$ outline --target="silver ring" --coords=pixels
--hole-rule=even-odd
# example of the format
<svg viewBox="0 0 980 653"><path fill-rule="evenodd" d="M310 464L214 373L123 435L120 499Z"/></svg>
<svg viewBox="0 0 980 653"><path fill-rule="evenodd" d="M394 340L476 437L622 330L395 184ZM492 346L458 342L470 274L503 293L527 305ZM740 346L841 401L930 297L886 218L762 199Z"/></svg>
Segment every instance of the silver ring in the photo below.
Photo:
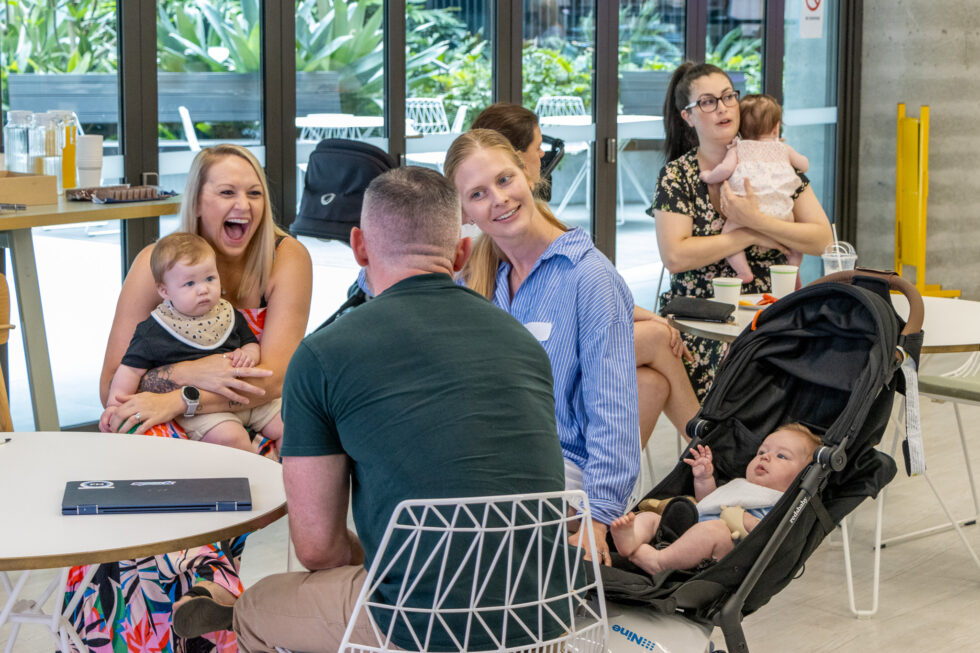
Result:
<svg viewBox="0 0 980 653"><path fill-rule="evenodd" d="M137 422L141 422L141 416L140 412L136 412L138 413L135 413L134 417Z"/></svg>

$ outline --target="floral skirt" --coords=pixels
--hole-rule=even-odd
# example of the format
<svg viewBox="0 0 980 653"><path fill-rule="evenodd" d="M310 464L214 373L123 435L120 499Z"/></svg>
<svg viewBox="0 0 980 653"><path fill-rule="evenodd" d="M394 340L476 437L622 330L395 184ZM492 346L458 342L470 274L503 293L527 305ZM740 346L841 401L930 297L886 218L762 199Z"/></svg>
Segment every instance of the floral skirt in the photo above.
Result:
<svg viewBox="0 0 980 653"><path fill-rule="evenodd" d="M244 590L238 575L246 538L247 533L234 539L186 550L143 558L101 564L83 593L83 598L68 618L92 653L150 652L155 653L235 653L238 649L236 637L231 631L221 631L190 639L175 637L171 627L173 605L190 587L203 580L213 581L237 596ZM146 435L187 439L183 430L173 422L150 429ZM74 567L70 571L64 605L68 603L87 571L87 567ZM259 450L260 454L274 453L271 442L263 441Z"/></svg>
<svg viewBox="0 0 980 653"><path fill-rule="evenodd" d="M682 337L693 357L693 361L684 360L685 367L699 403L703 403L705 397L713 382L717 369L728 349L728 345L720 341L682 333Z"/></svg>

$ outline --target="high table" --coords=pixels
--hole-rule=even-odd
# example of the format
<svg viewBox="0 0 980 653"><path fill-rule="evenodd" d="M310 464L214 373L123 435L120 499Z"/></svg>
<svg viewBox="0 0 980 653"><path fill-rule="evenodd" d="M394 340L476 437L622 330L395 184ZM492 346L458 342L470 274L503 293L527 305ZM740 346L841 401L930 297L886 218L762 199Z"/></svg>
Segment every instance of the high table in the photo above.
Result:
<svg viewBox="0 0 980 653"><path fill-rule="evenodd" d="M980 302L961 299L924 296L923 300L924 306L924 320L923 324L924 340L921 353L944 353L980 351ZM735 312L735 322L726 324L693 320L670 318L671 323L680 331L707 338L731 343L752 320L758 308L740 306ZM891 293L892 302L897 312L904 318L908 316L909 307L904 295Z"/></svg>
<svg viewBox="0 0 980 653"><path fill-rule="evenodd" d="M369 133L384 126L384 116L368 116L340 113L320 113L297 117L295 122L297 127L301 128L300 139L318 141L327 138L361 139L366 137Z"/></svg>
<svg viewBox="0 0 980 653"><path fill-rule="evenodd" d="M109 204L70 201L60 198L57 204L30 206L27 210L0 214L0 246L10 249L23 340L36 429L46 431L59 430L59 423L41 302L36 263L31 231L35 227L72 224L96 221L121 220L176 214L180 207L180 196L157 201Z"/></svg>
<svg viewBox="0 0 980 653"><path fill-rule="evenodd" d="M82 589L71 600L63 613L44 614L40 608L55 590L64 594L71 565L91 565L79 588L85 588L100 563L155 555L224 540L268 525L287 513L280 465L253 453L201 442L146 436L70 432L0 433L0 459L0 524L4 524L0 545L0 579L9 595L0 608L0 627L10 621L14 625L8 652L21 622L46 624L64 652L68 653L69 638L82 651L86 650L67 618L81 599ZM60 506L66 482L77 480L106 480L227 477L248 477L253 505L252 511L62 516ZM19 599L31 569L61 568L61 572L35 601ZM4 571L24 570L14 584L10 583Z"/></svg>

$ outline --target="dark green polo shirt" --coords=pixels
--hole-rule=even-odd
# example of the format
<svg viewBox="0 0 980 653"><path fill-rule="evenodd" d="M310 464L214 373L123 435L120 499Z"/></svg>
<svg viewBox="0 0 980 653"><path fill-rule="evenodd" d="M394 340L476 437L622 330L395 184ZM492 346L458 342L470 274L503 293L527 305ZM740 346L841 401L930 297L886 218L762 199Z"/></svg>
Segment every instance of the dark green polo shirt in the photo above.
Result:
<svg viewBox="0 0 980 653"><path fill-rule="evenodd" d="M563 461L556 431L550 361L542 347L519 322L474 292L456 285L447 274L411 276L302 341L290 363L283 388L283 457L346 454L352 460L352 497L354 521L366 554L365 567L370 567L393 509L402 500L558 491L564 488ZM402 576L398 568L378 591L392 599ZM431 650L440 650L436 639Z"/></svg>

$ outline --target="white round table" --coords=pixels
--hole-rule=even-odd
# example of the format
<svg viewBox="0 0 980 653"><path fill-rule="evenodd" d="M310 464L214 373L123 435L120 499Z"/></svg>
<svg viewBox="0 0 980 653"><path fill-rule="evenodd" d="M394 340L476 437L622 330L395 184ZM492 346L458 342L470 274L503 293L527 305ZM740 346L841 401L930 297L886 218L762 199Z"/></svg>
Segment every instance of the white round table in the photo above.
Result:
<svg viewBox="0 0 980 653"><path fill-rule="evenodd" d="M922 353L946 353L975 351L980 350L980 302L954 298L924 297L924 320L923 324L924 338ZM758 309L740 306L735 312L736 321L728 324L671 318L671 323L682 332L730 343L749 325ZM904 295L891 293L892 301L897 313L904 318L908 316L908 303Z"/></svg>
<svg viewBox="0 0 980 653"><path fill-rule="evenodd" d="M33 601L19 598L30 569L63 568L58 580L63 594L70 566L88 564L91 575L100 563L159 554L212 543L264 527L287 513L280 464L249 452L200 442L147 436L70 432L0 433L0 524L4 524L0 545L0 571L23 570L0 610L0 624L30 622L47 624L65 652L69 637L82 649L76 633L64 616L43 614ZM205 478L211 477L248 477L253 506L251 511L62 516L61 504L66 482L81 480ZM81 597L78 593L63 612L69 615Z"/></svg>

